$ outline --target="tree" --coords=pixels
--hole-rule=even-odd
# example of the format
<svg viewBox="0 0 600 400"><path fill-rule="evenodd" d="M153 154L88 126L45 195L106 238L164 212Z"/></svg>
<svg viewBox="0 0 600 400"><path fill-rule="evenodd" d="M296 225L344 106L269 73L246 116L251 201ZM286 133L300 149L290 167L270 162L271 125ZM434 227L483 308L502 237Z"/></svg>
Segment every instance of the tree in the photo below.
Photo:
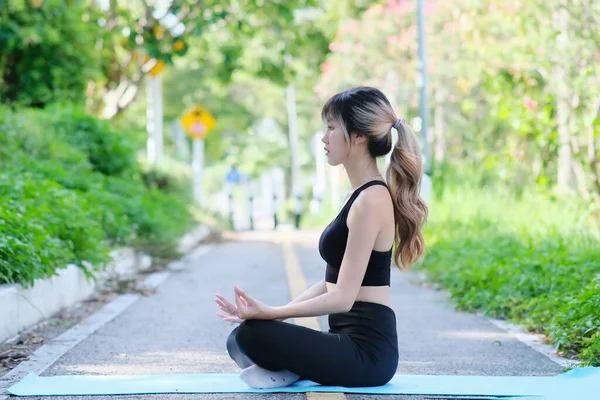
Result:
<svg viewBox="0 0 600 400"><path fill-rule="evenodd" d="M430 86L436 118L435 149L457 168L468 165L479 170L479 182L500 181L512 186L523 187L528 184L576 186L581 194L589 197L591 188L600 189L598 182L598 114L600 101L598 36L600 13L593 0L549 1L452 0L445 2L428 1L427 30ZM316 90L325 98L333 91L359 82L378 85L412 116L416 109L415 61L416 53L414 2L389 0L385 6L376 5L344 26L331 46L332 52L322 66L323 72Z"/></svg>
<svg viewBox="0 0 600 400"><path fill-rule="evenodd" d="M294 82L297 92L300 132L302 139L307 139L320 125L318 114L319 100L314 96L313 87L319 75L316 66L322 63L328 51L329 36L327 32L335 30L338 8L330 8L325 12L316 1L287 2L285 7L274 2L268 2L262 7L256 7L256 3L247 1L240 4L237 11L230 10L223 22L203 30L201 34L189 38L187 55L174 60L173 67L164 72L165 120L171 121L178 117L193 103L200 103L213 112L219 122L206 142L207 160L216 162L222 160L225 152L232 154L244 154L245 162L253 170L248 173L258 173L264 162L254 162L254 155L273 154L268 160L273 164L285 165L289 159L289 149L284 141L266 141L259 153L251 149L260 143L252 128L256 123L266 119L277 121L280 131L285 132L287 124L284 87L290 82ZM143 101L139 101L126 115L129 120L143 114ZM355 6L348 6L349 12L355 13Z"/></svg>
<svg viewBox="0 0 600 400"><path fill-rule="evenodd" d="M138 93L144 76L149 73L159 72L166 65L172 64L173 58L187 54L189 37L199 33L200 27L193 23L201 12L201 2L196 0L175 0L165 4L160 2L109 0L107 8L103 9L93 2L88 5L92 21L96 21L103 27L102 34L97 37L95 46L102 55L102 78L90 83L88 87L88 106L94 112L102 115L106 118L113 118L130 105Z"/></svg>
<svg viewBox="0 0 600 400"><path fill-rule="evenodd" d="M4 103L36 107L42 107L53 102L83 102L85 98L85 88L88 81L99 78L99 72L97 68L99 61L92 38L100 32L99 27L86 23L86 13L82 8L69 6L68 2L48 2L41 7L34 7L31 2L9 1L0 6L0 99Z"/></svg>

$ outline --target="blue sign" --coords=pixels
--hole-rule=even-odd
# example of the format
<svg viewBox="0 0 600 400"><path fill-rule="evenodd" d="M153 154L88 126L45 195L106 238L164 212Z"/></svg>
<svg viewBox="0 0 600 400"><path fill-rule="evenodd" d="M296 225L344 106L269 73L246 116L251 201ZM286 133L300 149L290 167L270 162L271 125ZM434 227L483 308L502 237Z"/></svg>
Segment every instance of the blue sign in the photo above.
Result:
<svg viewBox="0 0 600 400"><path fill-rule="evenodd" d="M238 184L240 181L241 177L238 171L234 166L227 174L226 177L226 182L234 184Z"/></svg>

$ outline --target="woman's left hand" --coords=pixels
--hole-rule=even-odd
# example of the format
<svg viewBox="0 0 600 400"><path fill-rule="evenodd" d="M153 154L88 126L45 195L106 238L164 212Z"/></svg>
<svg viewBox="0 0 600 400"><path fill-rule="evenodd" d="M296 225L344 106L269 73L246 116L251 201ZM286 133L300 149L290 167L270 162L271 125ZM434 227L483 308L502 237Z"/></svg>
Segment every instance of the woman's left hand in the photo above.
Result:
<svg viewBox="0 0 600 400"><path fill-rule="evenodd" d="M241 288L234 286L235 297L235 301L239 318L246 320L247 319L259 319L268 320L275 319L273 307L268 306L244 292Z"/></svg>
<svg viewBox="0 0 600 400"><path fill-rule="evenodd" d="M226 314L223 314L219 312L216 313L222 320L230 322L238 323L242 323L243 319L240 318L238 314L238 310L236 305L232 303L220 294L216 294L216 298L215 301L217 304Z"/></svg>

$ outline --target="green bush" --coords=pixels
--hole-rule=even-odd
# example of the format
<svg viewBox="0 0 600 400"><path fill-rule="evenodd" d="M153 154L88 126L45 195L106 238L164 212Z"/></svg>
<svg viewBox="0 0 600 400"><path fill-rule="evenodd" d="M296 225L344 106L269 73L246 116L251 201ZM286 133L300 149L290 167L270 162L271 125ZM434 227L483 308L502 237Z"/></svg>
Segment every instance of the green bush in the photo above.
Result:
<svg viewBox="0 0 600 400"><path fill-rule="evenodd" d="M0 155L2 155L0 162L14 170L18 169L24 172L40 173L44 177L51 179L60 178L63 185L69 188L87 187L86 183L81 180L94 169L88 160L89 156L85 151L77 149L61 138L51 133L54 129L51 118L52 112L30 109L25 109L14 112L0 106ZM69 181L74 182L70 186Z"/></svg>
<svg viewBox="0 0 600 400"><path fill-rule="evenodd" d="M600 236L593 225L585 204L576 199L559 199L543 193L524 193L517 197L490 188L477 189L448 185L443 195L434 200L430 206L430 218L425 230L428 252L423 262L415 267L427 271L430 279L437 282L451 294L460 309L472 311L479 310L490 316L512 320L534 331L546 334L558 349L579 356L586 365L600 365L600 312Z"/></svg>
<svg viewBox="0 0 600 400"><path fill-rule="evenodd" d="M101 215L101 222L109 238L118 244L134 243L139 247L156 255L173 254L176 239L182 235L190 228L194 221L190 216L186 202L175 195L162 192L157 189L147 189L141 180L126 179L114 177L108 177L103 180L103 185L87 193L87 197Z"/></svg>
<svg viewBox="0 0 600 400"><path fill-rule="evenodd" d="M0 130L3 134L0 144L4 144L2 152L9 158L15 151L21 152L37 160L53 160L70 170L77 168L74 172L97 171L105 175L115 175L140 170L135 160L135 150L126 133L117 131L112 128L109 121L100 120L75 107L55 105L44 110L24 109L14 113L7 108L0 108Z"/></svg>
<svg viewBox="0 0 600 400"><path fill-rule="evenodd" d="M177 241L195 222L188 208L189 195L181 189L184 183L164 172L147 171L135 161L134 149L123 133L117 132L105 121L100 121L74 108L57 106L44 110L27 109L14 111L0 107L0 168L2 172L0 184L0 201L3 206L0 212L0 283L20 283L27 286L32 285L35 279L50 277L69 263L78 264L91 278L94 271L88 269L82 261L88 261L97 268L101 268L111 246L132 245L159 257L175 257Z"/></svg>
<svg viewBox="0 0 600 400"><path fill-rule="evenodd" d="M87 261L94 265L99 265L108 259L108 250L104 242L105 234L83 198L51 181L36 179L28 175L13 175L8 173L0 176L0 203L4 205L0 210L0 278L3 282L12 283L18 282L28 286L33 284L35 278L51 276L57 274L57 269L66 267L66 263L74 263L81 267L90 277L92 272L82 262Z"/></svg>
<svg viewBox="0 0 600 400"><path fill-rule="evenodd" d="M135 155L133 147L125 134L115 131L111 126L109 121L97 119L76 108L53 108L48 111L54 116L52 123L52 133L75 148L87 154L88 160L96 171L106 175L117 175L133 168L135 163Z"/></svg>

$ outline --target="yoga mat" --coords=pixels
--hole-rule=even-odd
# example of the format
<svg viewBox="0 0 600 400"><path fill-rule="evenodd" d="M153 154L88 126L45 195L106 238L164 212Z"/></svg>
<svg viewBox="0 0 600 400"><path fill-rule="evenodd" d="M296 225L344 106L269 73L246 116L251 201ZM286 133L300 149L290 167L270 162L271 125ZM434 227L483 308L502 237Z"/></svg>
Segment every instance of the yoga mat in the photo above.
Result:
<svg viewBox="0 0 600 400"><path fill-rule="evenodd" d="M177 374L155 375L71 375L40 377L32 372L6 391L17 396L92 395L162 394L167 393L268 393L335 392L371 394L440 395L453 396L541 396L540 399L581 400L600 400L600 368L589 367L576 369L560 375L548 377L498 376L400 375L395 375L389 383L380 387L357 388L322 386L310 381L301 381L287 387L272 389L251 389L240 379L238 374Z"/></svg>

